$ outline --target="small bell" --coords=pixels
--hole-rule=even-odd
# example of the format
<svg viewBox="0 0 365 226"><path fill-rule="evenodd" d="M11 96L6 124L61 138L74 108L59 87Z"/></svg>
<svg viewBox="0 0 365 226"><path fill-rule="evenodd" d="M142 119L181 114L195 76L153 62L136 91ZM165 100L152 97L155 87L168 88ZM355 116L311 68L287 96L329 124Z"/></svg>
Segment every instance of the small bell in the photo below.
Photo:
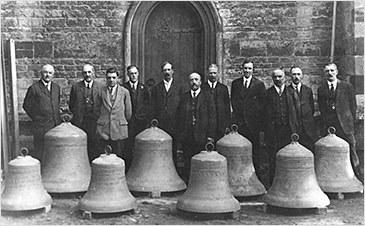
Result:
<svg viewBox="0 0 365 226"><path fill-rule="evenodd" d="M92 173L90 185L86 193L79 202L78 208L86 212L99 213L114 213L127 211L137 208L136 200L132 195L128 189L125 176L125 165L124 160L120 158L115 154L111 154L111 146L105 146L105 154L102 154L97 158L92 161Z"/></svg>
<svg viewBox="0 0 365 226"><path fill-rule="evenodd" d="M3 192L1 195L1 209L8 211L17 211L34 210L44 208L47 213L51 209L52 199L50 195L46 191L42 183L40 168L40 161L30 156L29 157L27 148L22 148L20 152L21 155L14 159L8 162L9 165L8 172L5 178L5 187Z"/></svg>

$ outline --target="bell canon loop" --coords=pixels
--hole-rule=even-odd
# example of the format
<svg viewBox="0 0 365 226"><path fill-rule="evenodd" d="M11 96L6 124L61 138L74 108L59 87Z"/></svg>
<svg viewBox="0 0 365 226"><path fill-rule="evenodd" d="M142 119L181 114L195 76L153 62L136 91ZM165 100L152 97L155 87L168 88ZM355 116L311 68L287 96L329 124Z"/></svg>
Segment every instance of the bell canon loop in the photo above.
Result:
<svg viewBox="0 0 365 226"><path fill-rule="evenodd" d="M232 191L232 194L236 197L254 196L264 194L266 190L263 184L259 180L256 175L255 170L252 159L252 145L250 141L246 138L242 136L237 132L239 126L233 124L231 128L231 132L227 134L217 141L217 150L219 153L227 158L228 170L228 174L229 184Z"/></svg>
<svg viewBox="0 0 365 226"><path fill-rule="evenodd" d="M164 131L157 127L158 122L155 118L151 123L151 127L144 130L135 137L135 142L132 162L126 176L128 186L131 191L159 193L164 192L172 192L186 189L186 185L183 180L179 177L174 164L172 154L172 137Z"/></svg>
<svg viewBox="0 0 365 226"><path fill-rule="evenodd" d="M337 193L339 192L344 193L363 192L363 184L359 181L355 175L351 165L349 144L341 138L335 135L336 129L333 127L328 127L328 135L320 139L315 143L314 148L315 153L314 157L315 161L315 170L318 183L321 188L324 192L330 192Z"/></svg>
<svg viewBox="0 0 365 226"><path fill-rule="evenodd" d="M227 213L236 211L240 209L240 204L231 193L228 181L227 166L227 162L226 158L215 151L213 151L214 147L214 143L207 143L206 149L197 154L192 157L191 164L190 176L187 190L185 192L178 200L176 208L185 211L199 213Z"/></svg>
<svg viewBox="0 0 365 226"><path fill-rule="evenodd" d="M263 201L269 205L287 208L324 208L331 203L326 194L324 194L318 184L314 170L314 158L312 152L297 142L300 137L296 134L292 134L292 142L280 150L279 151L276 156L276 164L275 175L272 186L270 188L263 196Z"/></svg>
<svg viewBox="0 0 365 226"><path fill-rule="evenodd" d="M42 183L40 168L40 161L28 155L28 151L26 148L22 148L20 152L21 155L14 159L8 162L8 166L9 166L7 174L5 177L5 187L3 192L1 195L1 209L8 211L19 211L34 210L44 208L49 211L52 203L52 199L50 195L46 192Z"/></svg>
<svg viewBox="0 0 365 226"><path fill-rule="evenodd" d="M134 209L138 206L135 199L128 189L125 176L125 165L124 160L120 158L116 155L111 153L111 146L106 146L104 150L106 154L102 154L97 158L92 161L92 172L90 185L86 193L80 201L79 200L78 208L85 211L96 213L113 213L122 212Z"/></svg>
<svg viewBox="0 0 365 226"><path fill-rule="evenodd" d="M72 116L64 114L62 118L64 122L50 130L45 135L45 139L44 150L41 163L41 174L44 185L48 192L53 193L81 192L86 191L90 183L91 169L87 152L87 134L81 129L72 125L69 121Z"/></svg>

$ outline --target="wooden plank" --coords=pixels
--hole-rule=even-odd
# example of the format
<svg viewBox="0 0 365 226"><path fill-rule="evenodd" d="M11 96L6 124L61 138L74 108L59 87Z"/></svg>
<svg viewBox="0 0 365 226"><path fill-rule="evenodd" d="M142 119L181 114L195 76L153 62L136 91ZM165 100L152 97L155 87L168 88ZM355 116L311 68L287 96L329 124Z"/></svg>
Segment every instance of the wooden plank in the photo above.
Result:
<svg viewBox="0 0 365 226"><path fill-rule="evenodd" d="M16 66L15 45L15 41L12 39L10 39L10 54L11 74L11 78L10 80L11 84L10 90L11 88L12 107L11 111L13 124L12 132L13 140L13 149L12 157L18 156L19 154L20 149L19 144L19 125L18 104L18 98L17 81Z"/></svg>
<svg viewBox="0 0 365 226"><path fill-rule="evenodd" d="M2 166L3 171L2 173L6 174L8 171L8 164L6 164L10 161L9 156L9 150L8 129L8 118L7 111L8 107L6 103L6 95L7 91L5 75L5 67L4 50L3 45L1 45L1 49L2 57L1 56L2 67L0 73L0 86L2 89L0 93L0 97L1 119L1 137L0 144L1 148Z"/></svg>

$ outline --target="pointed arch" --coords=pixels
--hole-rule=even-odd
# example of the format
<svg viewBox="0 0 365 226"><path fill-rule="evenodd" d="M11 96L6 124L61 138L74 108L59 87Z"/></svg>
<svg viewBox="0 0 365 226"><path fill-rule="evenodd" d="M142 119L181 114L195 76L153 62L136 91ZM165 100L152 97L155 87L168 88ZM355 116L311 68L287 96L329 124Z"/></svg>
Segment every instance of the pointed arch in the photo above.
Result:
<svg viewBox="0 0 365 226"><path fill-rule="evenodd" d="M152 11L163 2L151 1L141 1L139 2L133 2L130 7L126 16L125 29L125 44L124 48L125 52L124 54L125 64L126 67L132 63L140 66L144 71L143 52L144 54L145 26L148 18ZM221 69L222 63L222 54L223 50L222 39L222 22L217 10L213 2L204 1L200 2L191 1L186 3L190 4L197 12L203 24L204 32L203 39L204 47L204 69L211 63L216 63Z"/></svg>

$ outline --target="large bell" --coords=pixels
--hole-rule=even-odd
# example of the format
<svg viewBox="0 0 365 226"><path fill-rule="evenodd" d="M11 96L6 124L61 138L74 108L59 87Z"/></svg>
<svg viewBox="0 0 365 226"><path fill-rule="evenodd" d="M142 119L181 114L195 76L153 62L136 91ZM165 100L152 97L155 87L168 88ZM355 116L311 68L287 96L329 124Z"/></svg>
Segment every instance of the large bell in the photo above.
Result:
<svg viewBox="0 0 365 226"><path fill-rule="evenodd" d="M250 141L244 137L240 135L237 131L238 127L234 124L232 127L232 131L217 141L216 146L218 152L227 158L228 166L228 178L230 187L233 195L236 197L252 196L264 194L266 190L264 186L258 179L256 175L255 170L252 159L252 145Z"/></svg>
<svg viewBox="0 0 365 226"><path fill-rule="evenodd" d="M315 154L315 169L318 182L319 185L324 192L332 192L336 193L339 192L343 193L362 192L363 190L363 186L361 182L356 177L352 168L350 160L350 154L349 145L346 141L339 137L335 135L335 128L331 127L328 130L329 134L327 136L320 139L316 142L314 146Z"/></svg>
<svg viewBox="0 0 365 226"><path fill-rule="evenodd" d="M152 126L138 134L135 139L135 143L132 164L126 176L128 186L131 191L144 192L150 192L158 197L161 192L170 192L182 190L186 188L186 185L177 173L173 160L172 153L172 137L162 130L156 127L158 123L156 119L151 121Z"/></svg>
<svg viewBox="0 0 365 226"><path fill-rule="evenodd" d="M63 117L64 122L49 131L45 134L45 138L44 151L41 163L41 172L43 183L47 191L51 193L57 193L80 192L86 191L90 183L91 169L87 152L87 135L84 131L73 125L69 122L70 116L67 115Z"/></svg>
<svg viewBox="0 0 365 226"><path fill-rule="evenodd" d="M215 151L212 151L215 146L211 143L207 143L205 151L201 151L200 153L193 156L191 162L190 176L187 190L185 192L178 200L176 208L185 211L199 213L227 213L236 211L240 209L240 204L234 197L231 192L228 181L227 164L226 158Z"/></svg>
<svg viewBox="0 0 365 226"><path fill-rule="evenodd" d="M9 166L7 174L5 178L5 187L3 192L1 195L1 209L8 211L17 211L34 210L44 208L49 211L52 203L52 199L50 195L46 192L42 183L41 175L40 170L40 161L28 155L28 151L25 147L20 150L21 156L19 156L15 159L11 160L8 164Z"/></svg>
<svg viewBox="0 0 365 226"><path fill-rule="evenodd" d="M128 189L125 176L125 165L124 160L120 158L115 154L111 154L111 147L107 146L105 150L105 154L102 154L97 158L92 161L92 172L90 185L86 193L80 201L79 200L78 208L85 211L96 213L112 213L128 211L137 208L136 200L132 195Z"/></svg>
<svg viewBox="0 0 365 226"><path fill-rule="evenodd" d="M276 164L275 175L272 186L263 197L263 201L269 205L287 208L324 208L330 204L329 198L323 192L318 185L314 169L314 158L312 152L297 142L300 137L296 134L292 134L292 143L281 149L276 155Z"/></svg>

